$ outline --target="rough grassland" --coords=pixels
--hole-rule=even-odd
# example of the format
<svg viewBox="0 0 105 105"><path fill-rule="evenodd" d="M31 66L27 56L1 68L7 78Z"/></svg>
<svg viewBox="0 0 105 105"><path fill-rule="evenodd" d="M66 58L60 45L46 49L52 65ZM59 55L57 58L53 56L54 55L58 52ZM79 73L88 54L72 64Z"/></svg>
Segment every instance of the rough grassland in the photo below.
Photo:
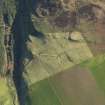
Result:
<svg viewBox="0 0 105 105"><path fill-rule="evenodd" d="M4 79L0 78L0 105L13 105L13 97L11 93L11 91L7 84L7 82L5 78ZM14 101L15 101L15 100L14 99Z"/></svg>
<svg viewBox="0 0 105 105"><path fill-rule="evenodd" d="M30 81L30 83L34 83L46 78L48 78L48 77L56 74L62 71L64 71L73 66L93 57L90 50L89 49L82 36L82 35L79 36L81 40L82 41L74 41L68 40L68 38L70 35L70 33L68 32L66 33L52 33L46 34L45 39L46 40L43 40L30 36L30 40L32 41L27 42L27 46L29 50L33 54L34 58L31 62L27 63L26 63L25 68L27 72L29 77L28 78ZM27 58L26 61L27 62Z"/></svg>

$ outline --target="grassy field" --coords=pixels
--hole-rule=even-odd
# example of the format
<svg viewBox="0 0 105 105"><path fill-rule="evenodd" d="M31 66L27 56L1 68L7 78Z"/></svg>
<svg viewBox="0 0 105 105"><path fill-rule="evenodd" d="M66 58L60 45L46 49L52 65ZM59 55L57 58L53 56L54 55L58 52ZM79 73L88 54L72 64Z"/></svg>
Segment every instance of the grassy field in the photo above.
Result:
<svg viewBox="0 0 105 105"><path fill-rule="evenodd" d="M0 78L0 91L1 89L0 94L0 105L14 105L13 102L14 100L15 103L14 97L13 95L15 95L14 94L12 90L10 89L13 87L9 88L8 84L7 86L7 82L6 78ZM18 103L16 103L14 104L18 105ZM13 94L12 93L11 95L11 90L12 92Z"/></svg>
<svg viewBox="0 0 105 105"><path fill-rule="evenodd" d="M98 56L90 61L85 62L81 65L84 67L85 67L89 68L97 82L99 86L104 92L105 94L105 68L104 70L105 66L105 54Z"/></svg>
<svg viewBox="0 0 105 105"><path fill-rule="evenodd" d="M34 105L62 105L59 99L59 98L53 90L51 86L50 85L49 81L47 80L43 81L39 81L41 82L39 83L36 85L36 84L31 86L30 91L31 104Z"/></svg>
<svg viewBox="0 0 105 105"><path fill-rule="evenodd" d="M81 64L66 71L60 73L47 79L39 81L39 82L30 86L30 94L32 105L36 104L39 105L78 105L76 104L81 105L100 105L98 104L104 105L105 103L105 69L104 71L105 65L105 55L100 55L102 56L98 56L92 59L82 63Z"/></svg>

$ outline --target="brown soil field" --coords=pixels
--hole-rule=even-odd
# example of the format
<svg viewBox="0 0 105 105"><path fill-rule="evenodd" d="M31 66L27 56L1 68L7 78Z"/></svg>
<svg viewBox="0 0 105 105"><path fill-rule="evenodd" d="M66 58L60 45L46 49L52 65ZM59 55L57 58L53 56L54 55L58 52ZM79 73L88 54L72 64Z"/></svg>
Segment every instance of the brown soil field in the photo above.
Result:
<svg viewBox="0 0 105 105"><path fill-rule="evenodd" d="M90 37L94 37L94 41L95 40L97 41L90 43L92 42L89 43L88 41L87 43L93 54L94 55L96 56L97 55L101 54L105 52L105 25L100 22L96 22L95 25L94 29L95 33L90 32L90 34L84 34L85 37L89 38Z"/></svg>
<svg viewBox="0 0 105 105"><path fill-rule="evenodd" d="M89 70L78 67L74 68L72 69L74 70L68 70L57 75L51 78L51 83L54 85L52 85L55 90L56 93L60 96L61 96L62 102L64 105L105 105L105 97L102 93L102 92L98 87L96 82L93 76Z"/></svg>

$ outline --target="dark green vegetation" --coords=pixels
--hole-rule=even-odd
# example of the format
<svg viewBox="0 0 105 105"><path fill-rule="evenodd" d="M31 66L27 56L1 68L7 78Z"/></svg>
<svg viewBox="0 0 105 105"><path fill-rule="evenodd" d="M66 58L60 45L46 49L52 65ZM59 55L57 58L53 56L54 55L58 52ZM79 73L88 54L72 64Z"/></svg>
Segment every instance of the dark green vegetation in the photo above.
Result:
<svg viewBox="0 0 105 105"><path fill-rule="evenodd" d="M2 13L4 21L9 25L11 26L14 20L14 19L16 12L16 2L13 0L1 0L2 3L0 4L2 5L1 8Z"/></svg>
<svg viewBox="0 0 105 105"><path fill-rule="evenodd" d="M5 31L5 25L9 25L8 26L10 29L12 27L12 23L13 23L16 11L15 7L16 9L15 1L13 0L8 0L10 1L6 0L1 0L0 3L1 1L0 5L0 9L1 7L0 12L0 59L1 57L0 63L1 67L0 65L1 70L0 68L1 75L4 75L6 73L5 68L5 58L6 60L5 56L6 58L5 52L4 39L5 33L8 33L6 32Z"/></svg>
<svg viewBox="0 0 105 105"><path fill-rule="evenodd" d="M4 67L4 55L5 57L4 52L3 39L3 32L1 27L0 29L0 60L1 58L0 62L0 66L1 64L0 69L0 74L2 74L3 75L5 71L4 70L3 65ZM1 24L2 20L1 19L0 24L2 28L2 22Z"/></svg>
<svg viewBox="0 0 105 105"><path fill-rule="evenodd" d="M10 0L0 0L0 92L1 90L0 95L0 105L18 105L18 103L16 91L13 81L12 76L11 74L7 75L6 76L7 70L7 57L4 42L4 38L6 34L11 34L7 31L6 30L6 26L7 26L11 29L14 19L14 17L16 12L15 5L16 7L15 2L16 1Z"/></svg>

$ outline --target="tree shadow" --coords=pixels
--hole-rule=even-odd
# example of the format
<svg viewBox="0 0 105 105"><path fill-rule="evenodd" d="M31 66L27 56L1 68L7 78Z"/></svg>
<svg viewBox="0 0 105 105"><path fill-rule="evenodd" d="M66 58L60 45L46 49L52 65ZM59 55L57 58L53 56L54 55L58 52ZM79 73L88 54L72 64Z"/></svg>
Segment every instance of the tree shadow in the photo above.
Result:
<svg viewBox="0 0 105 105"><path fill-rule="evenodd" d="M29 95L29 91L27 83L27 80L26 82L23 76L24 71L25 73L24 69L23 60L25 58L29 58L27 59L31 60L33 59L33 55L27 50L26 42L29 41L29 36L30 34L39 39L44 40L45 38L43 33L37 31L35 28L31 19L31 15L33 6L32 4L34 3L30 0L31 1L27 0L16 0L17 6L17 11L14 21L12 28L12 32L14 40L14 68L13 77L17 92L20 105L27 105L26 103L27 101L29 105L32 105L31 102ZM36 1L38 0L33 0Z"/></svg>

